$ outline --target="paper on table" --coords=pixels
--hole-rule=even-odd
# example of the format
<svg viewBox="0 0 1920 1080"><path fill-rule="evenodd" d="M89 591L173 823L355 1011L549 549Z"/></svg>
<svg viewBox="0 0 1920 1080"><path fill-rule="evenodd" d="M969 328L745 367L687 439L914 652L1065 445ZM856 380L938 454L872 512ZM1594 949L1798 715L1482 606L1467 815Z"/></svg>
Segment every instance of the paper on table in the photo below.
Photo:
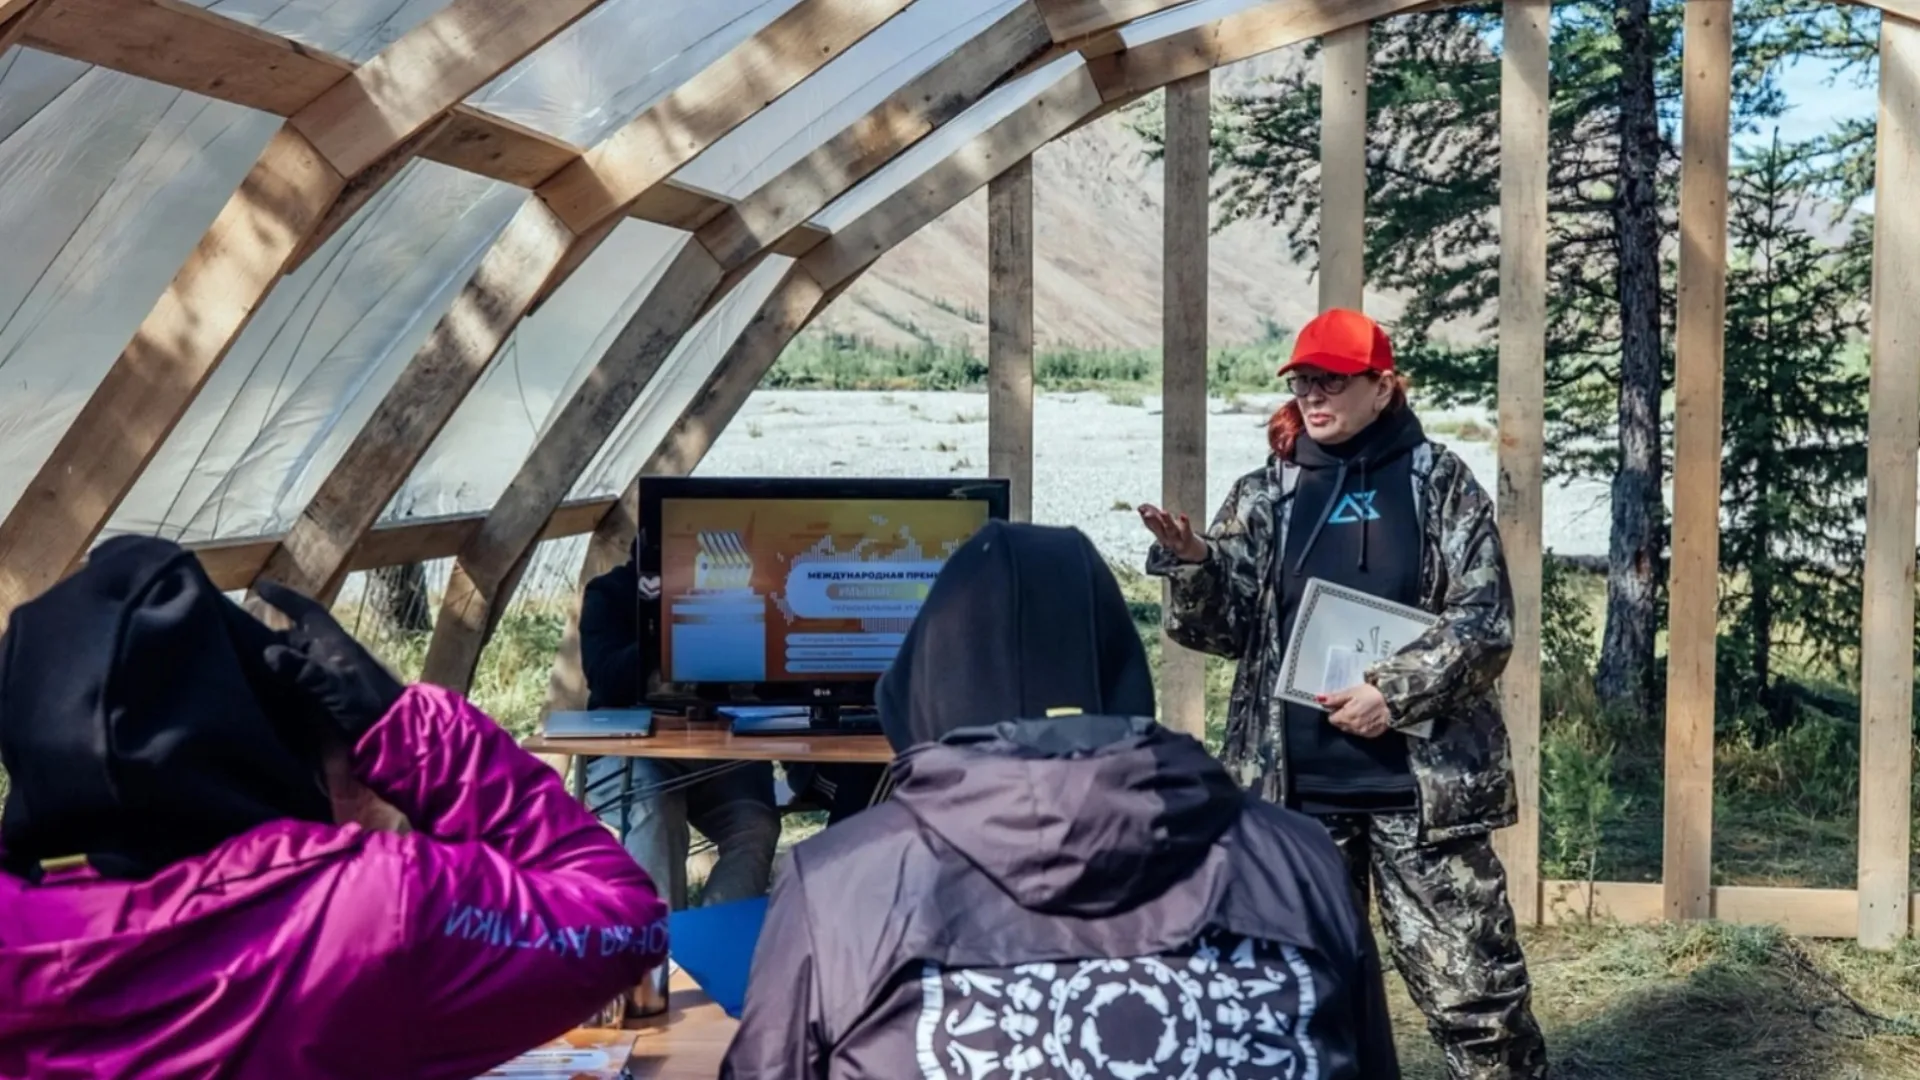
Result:
<svg viewBox="0 0 1920 1080"><path fill-rule="evenodd" d="M484 1074L485 1078L515 1078L519 1080L574 1080L583 1073L610 1069L612 1063L606 1051L565 1048L541 1048L529 1052Z"/></svg>
<svg viewBox="0 0 1920 1080"><path fill-rule="evenodd" d="M629 1075L627 1066L636 1038L636 1033L618 1030L575 1029L544 1045L529 1051L482 1074L483 1080L621 1080Z"/></svg>

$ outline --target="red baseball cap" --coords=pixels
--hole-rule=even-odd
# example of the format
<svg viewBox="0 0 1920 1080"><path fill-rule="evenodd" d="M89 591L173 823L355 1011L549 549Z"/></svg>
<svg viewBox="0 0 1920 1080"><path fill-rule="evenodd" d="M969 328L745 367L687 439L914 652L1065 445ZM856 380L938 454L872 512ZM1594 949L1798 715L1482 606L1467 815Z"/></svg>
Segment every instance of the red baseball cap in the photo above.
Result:
<svg viewBox="0 0 1920 1080"><path fill-rule="evenodd" d="M1387 335L1375 321L1356 311L1334 308L1315 316L1299 333L1291 357L1279 370L1280 375L1301 366L1317 367L1334 374L1353 375L1369 372L1390 372L1394 370L1393 351Z"/></svg>

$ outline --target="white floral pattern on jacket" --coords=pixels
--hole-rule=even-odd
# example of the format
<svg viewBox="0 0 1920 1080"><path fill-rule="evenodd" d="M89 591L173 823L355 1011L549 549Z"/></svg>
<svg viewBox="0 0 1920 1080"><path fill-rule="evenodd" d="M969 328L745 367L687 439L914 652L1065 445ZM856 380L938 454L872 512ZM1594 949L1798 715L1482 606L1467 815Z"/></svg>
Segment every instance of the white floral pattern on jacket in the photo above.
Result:
<svg viewBox="0 0 1920 1080"><path fill-rule="evenodd" d="M1148 1080L1318 1080L1320 1055L1308 1032L1317 1001L1310 967L1297 948L1215 933L1204 936L1188 956L1030 964L1004 971L945 970L929 963L922 976L923 1003L917 1030L918 1062L923 1080Z"/></svg>

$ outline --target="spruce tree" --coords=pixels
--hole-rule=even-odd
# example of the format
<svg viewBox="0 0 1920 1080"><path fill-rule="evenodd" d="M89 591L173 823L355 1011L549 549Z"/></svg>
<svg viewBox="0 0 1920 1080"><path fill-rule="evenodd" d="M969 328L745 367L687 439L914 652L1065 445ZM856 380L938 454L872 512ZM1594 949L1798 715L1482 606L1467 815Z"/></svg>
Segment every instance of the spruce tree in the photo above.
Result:
<svg viewBox="0 0 1920 1080"><path fill-rule="evenodd" d="M1679 156L1671 134L1680 104L1681 0L1574 1L1555 5L1550 46L1548 379L1549 475L1605 476L1613 480L1608 611L1596 687L1609 704L1639 711L1649 706L1665 544L1660 396L1671 368L1663 326L1671 326L1673 218ZM1498 274L1499 6L1484 5L1399 17L1374 25L1369 86L1367 272L1373 286L1406 296L1407 307L1392 333L1423 389L1440 402L1491 401L1495 380ZM1228 98L1216 139L1224 222L1260 216L1284 227L1298 259L1313 258L1318 220L1318 64L1310 44L1304 64L1255 93ZM1829 40L1854 48L1863 30L1795 0L1740 0L1736 17L1735 117L1742 128L1781 111L1773 74L1778 65ZM1459 349L1447 340L1476 334L1486 343Z"/></svg>
<svg viewBox="0 0 1920 1080"><path fill-rule="evenodd" d="M1819 219L1810 189L1817 176L1804 153L1775 145L1742 161L1730 194L1722 472L1721 614L1729 629L1719 656L1720 685L1732 712L1750 713L1756 705L1778 731L1793 720L1794 693L1774 662L1776 648L1791 646L1838 671L1858 643L1865 486L1868 377L1862 350L1871 270L1871 235L1859 221L1835 244L1822 243L1802 222Z"/></svg>

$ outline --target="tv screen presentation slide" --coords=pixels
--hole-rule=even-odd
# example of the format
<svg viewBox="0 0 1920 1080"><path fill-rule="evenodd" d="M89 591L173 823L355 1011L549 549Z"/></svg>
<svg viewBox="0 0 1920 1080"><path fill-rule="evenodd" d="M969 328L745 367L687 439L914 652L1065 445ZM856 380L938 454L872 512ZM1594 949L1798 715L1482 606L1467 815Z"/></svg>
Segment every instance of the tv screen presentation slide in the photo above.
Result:
<svg viewBox="0 0 1920 1080"><path fill-rule="evenodd" d="M852 680L877 677L890 663L945 559L988 521L988 504L969 500L809 499L663 499L661 505L662 669L668 681L749 683Z"/></svg>

